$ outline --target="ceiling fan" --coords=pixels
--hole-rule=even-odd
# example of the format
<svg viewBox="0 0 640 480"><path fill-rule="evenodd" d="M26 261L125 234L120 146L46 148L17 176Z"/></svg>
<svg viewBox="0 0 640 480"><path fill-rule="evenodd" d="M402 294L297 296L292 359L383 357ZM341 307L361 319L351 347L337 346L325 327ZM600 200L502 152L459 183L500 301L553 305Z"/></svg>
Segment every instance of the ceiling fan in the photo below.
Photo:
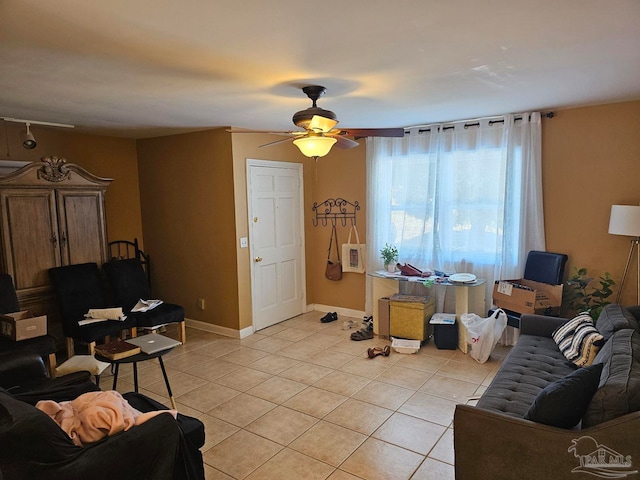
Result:
<svg viewBox="0 0 640 480"><path fill-rule="evenodd" d="M294 114L292 119L294 124L305 131L265 131L245 129L230 129L230 133L267 133L279 135L285 135L289 137L262 145L260 147L270 146L291 141L298 147L303 154L309 157L321 157L327 155L334 144L343 149L358 147L359 143L347 137L353 137L357 138L378 136L379 137L404 137L404 128L369 128L365 129L359 128L336 129L338 121L335 113L317 106L317 101L326 91L326 87L315 85L302 87L303 92L312 100L312 106L304 110L299 111Z"/></svg>

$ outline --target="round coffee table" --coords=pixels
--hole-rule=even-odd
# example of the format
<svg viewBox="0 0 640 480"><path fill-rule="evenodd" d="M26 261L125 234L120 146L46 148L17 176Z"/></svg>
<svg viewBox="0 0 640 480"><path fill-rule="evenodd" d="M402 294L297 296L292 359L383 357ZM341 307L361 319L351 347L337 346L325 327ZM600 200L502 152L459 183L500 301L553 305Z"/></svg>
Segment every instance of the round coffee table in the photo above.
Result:
<svg viewBox="0 0 640 480"><path fill-rule="evenodd" d="M158 358L161 369L166 385L172 408L177 409L176 404L171 389L169 381L163 361L162 356L172 351L174 348L169 348L152 354L141 353L127 357L115 360L104 357L96 353L95 358L100 361L109 363L115 366L112 390L116 390L120 363L121 364L133 363L134 383L134 391L138 394L138 380L137 363L146 361Z"/></svg>

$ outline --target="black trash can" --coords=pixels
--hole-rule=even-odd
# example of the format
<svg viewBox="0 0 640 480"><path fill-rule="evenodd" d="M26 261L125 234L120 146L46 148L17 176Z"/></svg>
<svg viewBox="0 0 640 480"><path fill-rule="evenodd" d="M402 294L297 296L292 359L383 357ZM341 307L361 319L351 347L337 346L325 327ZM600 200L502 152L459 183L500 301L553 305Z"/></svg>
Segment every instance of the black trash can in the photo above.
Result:
<svg viewBox="0 0 640 480"><path fill-rule="evenodd" d="M455 318L455 314L434 314L430 320L430 324L432 327L434 342L438 349L442 349L455 350L458 346L458 324Z"/></svg>

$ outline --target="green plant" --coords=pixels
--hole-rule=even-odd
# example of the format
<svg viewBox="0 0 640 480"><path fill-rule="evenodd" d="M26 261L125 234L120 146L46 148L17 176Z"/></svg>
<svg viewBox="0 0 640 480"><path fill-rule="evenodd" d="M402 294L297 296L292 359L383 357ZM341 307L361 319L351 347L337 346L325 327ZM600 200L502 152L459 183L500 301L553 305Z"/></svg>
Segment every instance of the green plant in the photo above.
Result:
<svg viewBox="0 0 640 480"><path fill-rule="evenodd" d="M611 286L615 285L615 281L611 277L609 272L605 272L604 276L599 277L600 288L592 287L589 286L594 279L587 276L587 269L575 267L573 276L567 282L568 287L566 294L570 308L577 313L588 313L595 321L605 306L612 303L606 299L613 293Z"/></svg>
<svg viewBox="0 0 640 480"><path fill-rule="evenodd" d="M396 247L387 243L383 247L380 252L382 258L385 266L390 265L388 264L396 263L398 259L398 251Z"/></svg>

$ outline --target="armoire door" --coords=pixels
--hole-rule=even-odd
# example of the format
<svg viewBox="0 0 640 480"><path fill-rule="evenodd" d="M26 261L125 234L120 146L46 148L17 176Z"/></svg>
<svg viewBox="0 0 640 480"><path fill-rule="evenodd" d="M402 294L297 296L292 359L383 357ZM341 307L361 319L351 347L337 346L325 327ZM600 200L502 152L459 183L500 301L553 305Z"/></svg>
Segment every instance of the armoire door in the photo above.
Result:
<svg viewBox="0 0 640 480"><path fill-rule="evenodd" d="M58 215L60 238L60 248L63 265L67 265L94 262L101 266L106 259L106 232L103 197L103 193L99 191L69 190L58 189L57 193Z"/></svg>
<svg viewBox="0 0 640 480"><path fill-rule="evenodd" d="M17 290L25 292L34 292L47 289L49 285L48 269L60 265L59 241L54 190L41 189L37 190L22 189L18 190L5 189L0 191L2 222L2 232L5 255L5 271L12 276Z"/></svg>

